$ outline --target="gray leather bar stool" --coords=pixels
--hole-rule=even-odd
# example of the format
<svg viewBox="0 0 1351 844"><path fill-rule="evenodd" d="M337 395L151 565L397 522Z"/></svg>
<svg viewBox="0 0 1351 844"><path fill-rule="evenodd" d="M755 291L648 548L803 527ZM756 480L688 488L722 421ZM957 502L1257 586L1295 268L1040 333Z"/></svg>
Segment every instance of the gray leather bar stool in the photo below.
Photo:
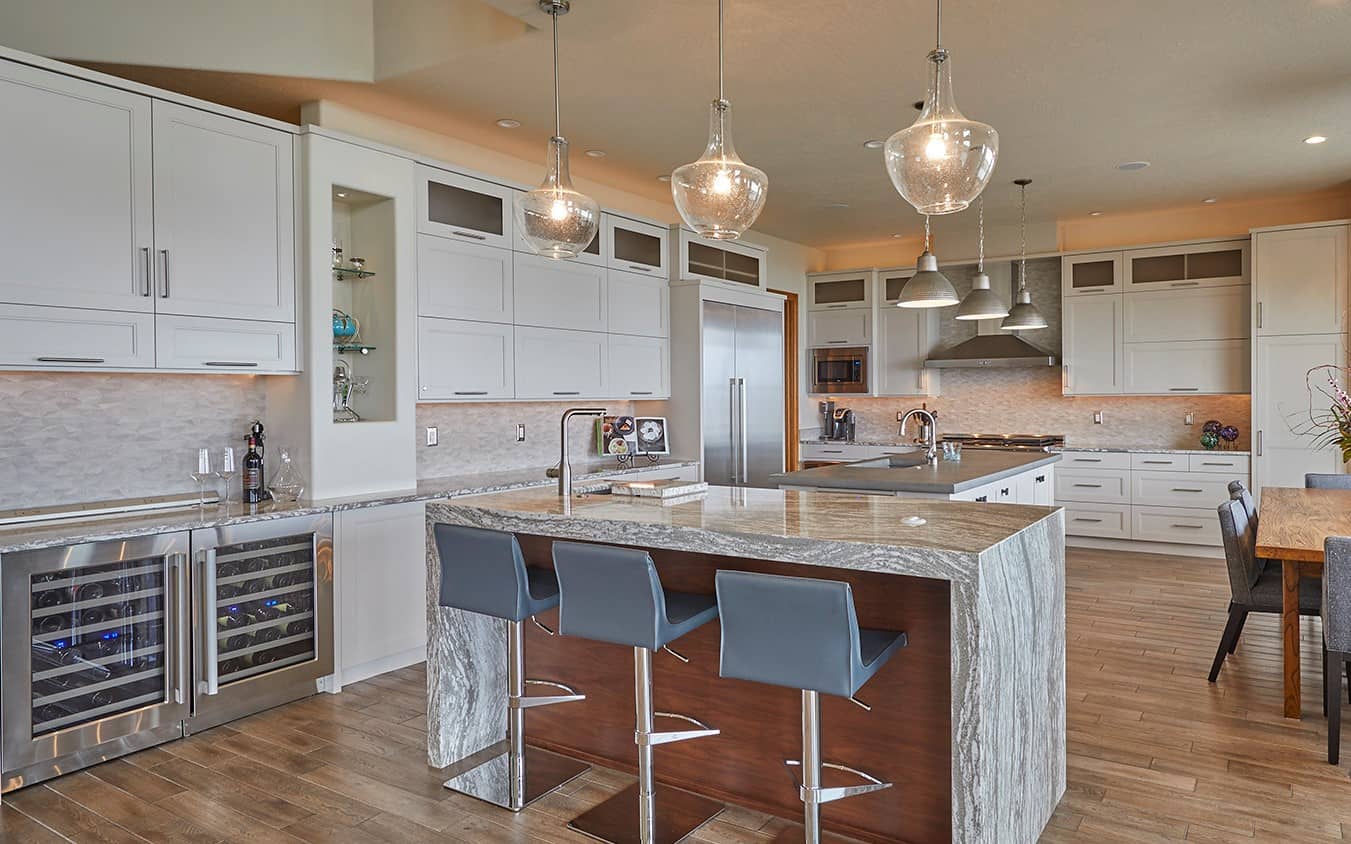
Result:
<svg viewBox="0 0 1351 844"><path fill-rule="evenodd" d="M638 549L559 541L554 543L553 556L561 592L560 627L561 634L633 647L635 666L635 742L638 748L638 783L569 822L570 827L598 839L619 844L676 844L723 809L723 804L685 791L655 785L653 749L658 745L716 735L720 732L689 716L654 710L652 680L652 652L664 649L683 661L689 661L668 646L672 641L718 618L714 596L664 590L650 555ZM654 732L654 717L672 718L692 724L693 730Z"/></svg>
<svg viewBox="0 0 1351 844"><path fill-rule="evenodd" d="M552 571L526 567L518 541L513 534L481 528L436 523L434 535L440 561L440 605L507 621L507 718L505 748L486 761L447 780L444 786L516 812L585 772L591 766L525 745L524 713L527 708L584 700L585 696L558 682L525 679L523 622L530 620L552 635L534 616L559 605L558 582ZM526 697L526 685L549 686L565 692L561 695Z"/></svg>
<svg viewBox="0 0 1351 844"><path fill-rule="evenodd" d="M836 695L868 708L853 696L897 651L908 644L906 632L859 628L850 585L839 581L732 571L717 571L715 580L721 627L721 676L799 689L802 695L802 759L785 763L800 768L799 795L804 805L804 827L800 838L794 829L784 832L776 841L798 840L811 844L820 843L820 806L825 803L889 788L892 784L845 765L821 760L820 693ZM856 775L868 783L864 785L826 788L820 782L823 767Z"/></svg>

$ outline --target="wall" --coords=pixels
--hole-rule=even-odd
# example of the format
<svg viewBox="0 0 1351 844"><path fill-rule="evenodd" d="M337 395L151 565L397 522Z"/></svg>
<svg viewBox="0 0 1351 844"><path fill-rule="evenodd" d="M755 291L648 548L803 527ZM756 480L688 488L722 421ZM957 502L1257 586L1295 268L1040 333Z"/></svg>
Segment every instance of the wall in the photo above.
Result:
<svg viewBox="0 0 1351 844"><path fill-rule="evenodd" d="M290 434L267 418L263 376L245 376L95 373L0 373L0 509L94 501L192 491L197 488L188 473L195 468L197 448L235 446L238 459L242 459L245 435L252 420L261 417L269 429L269 453L275 456Z"/></svg>

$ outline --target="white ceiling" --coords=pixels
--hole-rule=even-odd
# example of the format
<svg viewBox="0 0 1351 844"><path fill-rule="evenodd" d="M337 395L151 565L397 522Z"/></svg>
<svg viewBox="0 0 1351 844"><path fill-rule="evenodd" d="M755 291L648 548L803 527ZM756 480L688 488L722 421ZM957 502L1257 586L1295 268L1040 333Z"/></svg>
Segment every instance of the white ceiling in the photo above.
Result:
<svg viewBox="0 0 1351 844"><path fill-rule="evenodd" d="M987 197L987 217L998 223L1017 219L1016 177L1031 177L1029 215L1036 220L1183 205L1213 196L1221 201L1339 187L1351 179L1351 2L1331 0L947 0L943 39L952 56L956 100L968 116L993 124L1000 133L1000 157ZM861 145L910 124L924 90L934 11L928 0L727 0L727 89L738 152L770 175L769 202L756 229L815 247L874 241L921 230L920 220L890 186L879 153ZM561 19L564 133L573 143L575 161L590 147L608 151L603 163L587 162L588 176L604 179L607 172L650 179L698 156L704 145L708 102L716 93L716 0L574 0L572 12ZM542 27L520 36L457 46L444 62L372 84L382 92L489 125L500 116L522 121L511 142L527 135L541 150L552 127L548 18L524 0L495 0L492 5ZM1139 158L1153 163L1143 172L1121 173L1114 165ZM1321 147L1301 143L1311 133L1330 137Z"/></svg>

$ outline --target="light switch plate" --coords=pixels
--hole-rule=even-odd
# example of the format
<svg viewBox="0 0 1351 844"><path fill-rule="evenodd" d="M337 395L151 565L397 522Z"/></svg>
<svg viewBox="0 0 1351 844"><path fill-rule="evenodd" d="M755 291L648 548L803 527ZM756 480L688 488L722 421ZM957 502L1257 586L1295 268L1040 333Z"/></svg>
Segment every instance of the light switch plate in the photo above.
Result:
<svg viewBox="0 0 1351 844"><path fill-rule="evenodd" d="M526 442L526 431L524 423L517 423L516 428L516 442Z"/></svg>
<svg viewBox="0 0 1351 844"><path fill-rule="evenodd" d="M1093 424L1103 424L1103 412L1099 410L1093 413Z"/></svg>
<svg viewBox="0 0 1351 844"><path fill-rule="evenodd" d="M425 428L426 436L426 445L430 447L439 445L439 431L437 427L433 426L429 426Z"/></svg>

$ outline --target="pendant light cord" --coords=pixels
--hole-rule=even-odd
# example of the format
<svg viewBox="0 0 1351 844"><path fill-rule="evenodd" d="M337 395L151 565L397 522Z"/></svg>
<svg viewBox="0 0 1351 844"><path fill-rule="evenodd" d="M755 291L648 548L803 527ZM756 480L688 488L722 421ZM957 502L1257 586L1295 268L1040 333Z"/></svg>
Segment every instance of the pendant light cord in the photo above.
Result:
<svg viewBox="0 0 1351 844"><path fill-rule="evenodd" d="M724 86L724 0L718 0L718 14L719 18L718 27L718 47L719 59L718 63L719 101L725 101Z"/></svg>
<svg viewBox="0 0 1351 844"><path fill-rule="evenodd" d="M941 50L942 32L942 0L937 0L936 29L936 50Z"/></svg>
<svg viewBox="0 0 1351 844"><path fill-rule="evenodd" d="M1025 195L1026 185L1020 185L1020 282L1019 291L1026 290L1026 206Z"/></svg>
<svg viewBox="0 0 1351 844"><path fill-rule="evenodd" d="M930 251L930 216L926 214L925 219L924 251L926 253Z"/></svg>
<svg viewBox="0 0 1351 844"><path fill-rule="evenodd" d="M983 194L978 200L978 273L984 273L984 254L983 231Z"/></svg>
<svg viewBox="0 0 1351 844"><path fill-rule="evenodd" d="M561 137L561 117L559 87L558 26L558 11L556 7L550 12L552 19L553 56L554 105L555 113L555 137Z"/></svg>

